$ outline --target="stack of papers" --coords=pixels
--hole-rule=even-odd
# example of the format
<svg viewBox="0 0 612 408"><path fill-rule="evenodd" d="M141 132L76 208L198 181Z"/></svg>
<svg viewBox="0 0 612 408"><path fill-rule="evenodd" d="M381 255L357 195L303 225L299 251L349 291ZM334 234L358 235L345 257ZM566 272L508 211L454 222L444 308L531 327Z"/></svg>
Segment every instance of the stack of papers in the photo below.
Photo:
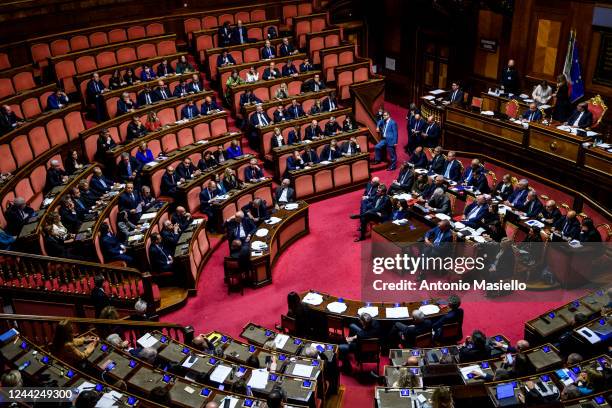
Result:
<svg viewBox="0 0 612 408"><path fill-rule="evenodd" d="M483 115L490 116L494 116L494 112L492 111L481 111L482 116Z"/></svg>
<svg viewBox="0 0 612 408"><path fill-rule="evenodd" d="M256 231L255 235L259 237L264 237L268 235L269 231L270 230L263 228L261 228Z"/></svg>
<svg viewBox="0 0 612 408"><path fill-rule="evenodd" d="M394 224L399 226L408 224L408 220L406 219L401 219L399 220L395 220L391 222L394 223Z"/></svg>
<svg viewBox="0 0 612 408"><path fill-rule="evenodd" d="M103 408L118 407L124 404L118 403L124 395L116 391L111 391L103 394L101 398L97 402L95 406L97 408Z"/></svg>
<svg viewBox="0 0 612 408"><path fill-rule="evenodd" d="M370 307L363 307L357 310L358 315L363 315L361 314L367 313L372 317L377 317L379 312L378 307L372 306L368 306Z"/></svg>
<svg viewBox="0 0 612 408"><path fill-rule="evenodd" d="M137 343L143 347L144 348L151 347L157 343L158 341L156 338L149 333L147 333L137 340Z"/></svg>
<svg viewBox="0 0 612 408"><path fill-rule="evenodd" d="M485 238L481 236L472 236L472 238L475 242L479 243L483 243L486 242Z"/></svg>
<svg viewBox="0 0 612 408"><path fill-rule="evenodd" d="M443 220L450 220L451 218L451 217L445 214L441 213L437 213L436 216L438 219Z"/></svg>
<svg viewBox="0 0 612 408"><path fill-rule="evenodd" d="M208 140L199 140L199 141L195 143L199 144L207 144L208 142Z"/></svg>
<svg viewBox="0 0 612 408"><path fill-rule="evenodd" d="M440 89L435 89L437 90L433 90L429 92L429 93L433 95L437 95L445 93L447 91Z"/></svg>
<svg viewBox="0 0 612 408"><path fill-rule="evenodd" d="M332 164L330 163L332 162L325 160L324 161L320 161L319 164L326 165Z"/></svg>
<svg viewBox="0 0 612 408"><path fill-rule="evenodd" d="M258 370L253 370L250 378L247 384L249 387L257 389L265 389L268 382L268 373L266 369L256 369Z"/></svg>
<svg viewBox="0 0 612 408"><path fill-rule="evenodd" d="M255 250L265 250L269 247L268 246L265 242L259 241L253 241L251 244L251 248Z"/></svg>
<svg viewBox="0 0 612 408"><path fill-rule="evenodd" d="M425 95L427 96L422 96L422 99L428 100L432 100L436 98L435 97L431 95Z"/></svg>
<svg viewBox="0 0 612 408"><path fill-rule="evenodd" d="M473 372L475 372L483 376L485 375L479 365L471 365L464 367L460 368L460 372L463 378L467 379L469 374Z"/></svg>
<svg viewBox="0 0 612 408"><path fill-rule="evenodd" d="M466 227L466 225L460 222L455 222L454 224L454 228L459 229L457 230L465 229Z"/></svg>
<svg viewBox="0 0 612 408"><path fill-rule="evenodd" d="M139 234L135 235L129 236L127 241L130 242L138 241L142 239L143 237L143 235L142 234Z"/></svg>
<svg viewBox="0 0 612 408"><path fill-rule="evenodd" d="M301 300L305 303L315 306L320 305L323 301L323 296L317 293L310 292Z"/></svg>
<svg viewBox="0 0 612 408"><path fill-rule="evenodd" d="M386 317L389 318L395 318L399 319L404 318L408 318L409 316L409 311L407 307L392 307L390 308L386 308Z"/></svg>
<svg viewBox="0 0 612 408"><path fill-rule="evenodd" d="M346 311L347 307L348 306L344 303L338 302L331 302L331 303L327 305L327 309L331 312L336 313L342 313Z"/></svg>
<svg viewBox="0 0 612 408"><path fill-rule="evenodd" d="M408 193L401 193L403 194L394 195L393 198L396 199L402 199L407 201L412 199L412 195Z"/></svg>
<svg viewBox="0 0 612 408"><path fill-rule="evenodd" d="M274 342L276 349L282 349L285 345L289 339L289 336L285 334L277 334L275 338L274 337Z"/></svg>
<svg viewBox="0 0 612 408"><path fill-rule="evenodd" d="M215 197L215 200L221 200L219 201L225 200L229 198L229 195L227 194L222 194L224 195L219 195Z"/></svg>
<svg viewBox="0 0 612 408"><path fill-rule="evenodd" d="M213 371L210 375L210 380L214 382L222 384L228 376L232 370L232 366L218 365Z"/></svg>
<svg viewBox="0 0 612 408"><path fill-rule="evenodd" d="M298 208L299 206L299 204L295 203L289 203L284 206L284 208L287 210L294 210Z"/></svg>
<svg viewBox="0 0 612 408"><path fill-rule="evenodd" d="M440 308L436 305L424 305L420 307L419 306L419 310L423 312L426 315L432 315L440 312Z"/></svg>
<svg viewBox="0 0 612 408"><path fill-rule="evenodd" d="M268 219L264 221L265 224L272 225L276 224L281 221L283 220L277 217L273 217L273 216Z"/></svg>
<svg viewBox="0 0 612 408"><path fill-rule="evenodd" d="M530 220L525 223L531 227L543 228L545 225L541 222L537 220Z"/></svg>
<svg viewBox="0 0 612 408"><path fill-rule="evenodd" d="M150 213L145 213L141 215L140 219L142 220L146 220L155 218L157 214L156 212L148 212Z"/></svg>

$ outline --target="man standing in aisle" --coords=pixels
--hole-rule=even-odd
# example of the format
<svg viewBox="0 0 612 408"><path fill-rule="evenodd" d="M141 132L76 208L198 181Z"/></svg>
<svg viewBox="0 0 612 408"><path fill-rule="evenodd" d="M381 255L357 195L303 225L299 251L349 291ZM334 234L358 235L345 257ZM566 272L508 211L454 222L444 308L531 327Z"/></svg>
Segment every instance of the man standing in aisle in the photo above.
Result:
<svg viewBox="0 0 612 408"><path fill-rule="evenodd" d="M385 111L382 118L377 125L377 130L381 136L381 140L375 147L375 160L374 164L377 164L381 162L382 149L386 148L386 152L389 157L387 158L390 162L387 171L391 171L396 169L397 156L396 153L396 147L398 139L397 123L392 119L387 111Z"/></svg>

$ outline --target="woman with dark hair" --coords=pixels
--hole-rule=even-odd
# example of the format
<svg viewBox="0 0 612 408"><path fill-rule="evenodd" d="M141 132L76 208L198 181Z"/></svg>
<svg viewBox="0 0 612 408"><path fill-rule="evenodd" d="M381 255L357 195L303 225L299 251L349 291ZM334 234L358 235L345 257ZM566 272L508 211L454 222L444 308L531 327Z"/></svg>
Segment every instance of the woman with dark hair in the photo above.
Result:
<svg viewBox="0 0 612 408"><path fill-rule="evenodd" d="M139 80L136 76L133 68L129 67L126 71L123 77L123 82L125 86L130 86L138 82L139 82Z"/></svg>
<svg viewBox="0 0 612 408"><path fill-rule="evenodd" d="M600 234L595 227L592 219L588 218L584 218L581 225L581 229L579 237L579 242L601 242L602 239Z"/></svg>
<svg viewBox="0 0 612 408"><path fill-rule="evenodd" d="M287 316L295 319L296 335L300 337L307 337L309 333L312 329L311 323L309 317L309 312L306 306L302 302L300 297L298 293L292 291L287 295L287 299L288 309Z"/></svg>
<svg viewBox="0 0 612 408"><path fill-rule="evenodd" d="M569 99L569 91L566 78L563 74L559 74L557 78L557 91L553 94L555 102L552 116L553 120L564 123L568 119L571 114L572 108L571 103Z"/></svg>
<svg viewBox="0 0 612 408"><path fill-rule="evenodd" d="M395 200L395 201L392 213L392 221L404 219L407 219L409 216L408 205L406 200L404 199L397 199L399 200Z"/></svg>
<svg viewBox="0 0 612 408"><path fill-rule="evenodd" d="M83 168L84 165L80 159L77 151L72 149L66 159L64 167L66 172L71 175L77 171Z"/></svg>
<svg viewBox="0 0 612 408"><path fill-rule="evenodd" d="M123 82L120 73L118 69L115 69L109 80L109 89L114 90L121 88Z"/></svg>
<svg viewBox="0 0 612 408"><path fill-rule="evenodd" d="M91 355L99 341L97 337L90 336L88 337L79 337L75 338L73 332L72 323L68 320L63 320L56 327L51 347L51 351L55 357L72 366L76 367ZM86 343L87 345L83 351L78 348Z"/></svg>

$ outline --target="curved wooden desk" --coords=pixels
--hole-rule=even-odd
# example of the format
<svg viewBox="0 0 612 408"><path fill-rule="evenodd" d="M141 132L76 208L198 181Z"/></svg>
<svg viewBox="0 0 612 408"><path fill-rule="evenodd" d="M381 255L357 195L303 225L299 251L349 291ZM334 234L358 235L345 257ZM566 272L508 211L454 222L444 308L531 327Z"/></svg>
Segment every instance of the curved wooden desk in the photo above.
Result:
<svg viewBox="0 0 612 408"><path fill-rule="evenodd" d="M269 230L268 236L261 238L254 235L250 242L260 241L268 244L267 250L263 251L262 255L251 257L254 272L251 278L253 285L257 287L272 283L272 276L271 271L272 267L284 249L303 236L309 233L309 206L306 202L298 201L299 207L295 210L287 210L282 208L271 215L282 220L276 224L270 225L263 223L257 229L264 228Z"/></svg>
<svg viewBox="0 0 612 408"><path fill-rule="evenodd" d="M210 200L210 205L215 215L213 218L216 223L215 227L216 231L223 231L223 222L230 217L234 215L236 211L241 210L242 207L250 202L255 198L263 198L266 202L266 206L269 207L273 205L272 198L272 180L269 178L253 183L245 182L241 188L231 190L226 193L229 197L224 200L214 199ZM190 207L189 211L193 213L200 209Z"/></svg>

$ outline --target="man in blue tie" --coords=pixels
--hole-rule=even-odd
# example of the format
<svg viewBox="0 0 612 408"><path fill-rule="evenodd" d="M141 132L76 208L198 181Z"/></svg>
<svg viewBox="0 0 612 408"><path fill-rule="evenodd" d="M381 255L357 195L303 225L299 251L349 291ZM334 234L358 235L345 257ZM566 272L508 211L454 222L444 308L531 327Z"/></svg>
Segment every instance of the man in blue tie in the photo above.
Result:
<svg viewBox="0 0 612 408"><path fill-rule="evenodd" d="M396 122L392 119L387 111L384 111L382 120L377 125L377 130L381 136L381 140L375 147L375 160L374 164L380 163L381 161L382 150L386 148L386 150L390 164L386 171L391 171L396 169L397 156L396 153L396 147L398 139L398 135Z"/></svg>
<svg viewBox="0 0 612 408"><path fill-rule="evenodd" d="M200 114L197 107L194 102L193 100L190 100L187 105L185 105L181 111L181 118L182 120L187 119L191 120L192 119Z"/></svg>
<svg viewBox="0 0 612 408"><path fill-rule="evenodd" d="M482 222L484 218L488 211L488 207L486 199L484 195L480 195L476 197L476 201L466 206L464 213L464 217L462 221L463 224L473 227Z"/></svg>
<svg viewBox="0 0 612 408"><path fill-rule="evenodd" d="M528 180L522 178L519 182L517 187L504 203L505 205L513 207L517 207L521 205L525 202L529 188Z"/></svg>
<svg viewBox="0 0 612 408"><path fill-rule="evenodd" d="M450 224L449 220L441 220L436 227L425 233L424 240L423 255L426 257L443 257L447 254L450 247L449 243L453 241L452 233L450 228ZM420 280L424 280L424 270L420 270L418 278Z"/></svg>
<svg viewBox="0 0 612 408"><path fill-rule="evenodd" d="M542 118L542 114L535 103L531 103L528 110L524 113L522 117L524 122L530 122L534 121L537 122L541 120Z"/></svg>

